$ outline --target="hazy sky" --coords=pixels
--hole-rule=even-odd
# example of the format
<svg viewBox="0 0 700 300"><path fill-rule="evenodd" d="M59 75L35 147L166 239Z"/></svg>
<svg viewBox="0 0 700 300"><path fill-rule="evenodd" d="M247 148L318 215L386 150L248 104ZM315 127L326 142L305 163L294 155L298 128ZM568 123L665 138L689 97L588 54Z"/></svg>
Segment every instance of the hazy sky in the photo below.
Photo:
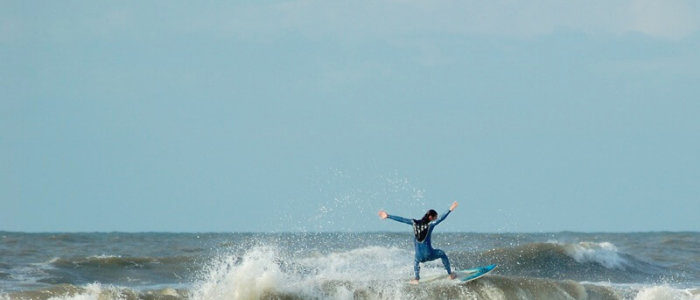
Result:
<svg viewBox="0 0 700 300"><path fill-rule="evenodd" d="M495 232L700 230L700 1L102 1L0 1L0 231L362 231L407 230L399 223L378 220L378 209L415 219L432 207L442 212L456 199L461 205L441 226L443 231Z"/></svg>

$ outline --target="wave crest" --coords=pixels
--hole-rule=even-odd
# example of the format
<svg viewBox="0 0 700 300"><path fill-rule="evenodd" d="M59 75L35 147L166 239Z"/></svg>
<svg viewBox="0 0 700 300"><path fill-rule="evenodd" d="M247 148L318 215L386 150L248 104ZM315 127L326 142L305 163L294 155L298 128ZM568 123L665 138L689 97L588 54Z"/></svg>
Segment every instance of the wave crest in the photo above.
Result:
<svg viewBox="0 0 700 300"><path fill-rule="evenodd" d="M608 242L596 243L592 242L564 243L553 241L540 243L533 243L506 248L498 248L479 253L460 253L456 255L457 261L465 261L474 264L482 264L495 263L499 264L499 269L511 275L556 279L563 280L568 279L584 281L608 281L624 283L641 282L654 282L659 280L666 272L662 267L653 265L633 256L618 250L616 246Z"/></svg>
<svg viewBox="0 0 700 300"><path fill-rule="evenodd" d="M594 243L596 242L580 242L573 244L563 244L555 243L561 245L564 249L566 254L573 258L576 261L580 263L586 263L590 262L597 263L609 269L623 269L628 265L628 261L620 255L616 246L608 242Z"/></svg>

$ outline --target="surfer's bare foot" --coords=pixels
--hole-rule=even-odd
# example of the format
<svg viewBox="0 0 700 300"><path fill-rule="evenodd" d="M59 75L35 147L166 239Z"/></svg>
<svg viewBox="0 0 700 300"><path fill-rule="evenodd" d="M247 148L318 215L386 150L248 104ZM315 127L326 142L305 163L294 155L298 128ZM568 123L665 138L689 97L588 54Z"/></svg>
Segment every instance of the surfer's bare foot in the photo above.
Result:
<svg viewBox="0 0 700 300"><path fill-rule="evenodd" d="M456 278L456 274L454 273L452 273L449 275L450 279L455 279Z"/></svg>
<svg viewBox="0 0 700 300"><path fill-rule="evenodd" d="M414 279L410 281L410 284L414 284L415 285L419 284L419 280L415 279Z"/></svg>

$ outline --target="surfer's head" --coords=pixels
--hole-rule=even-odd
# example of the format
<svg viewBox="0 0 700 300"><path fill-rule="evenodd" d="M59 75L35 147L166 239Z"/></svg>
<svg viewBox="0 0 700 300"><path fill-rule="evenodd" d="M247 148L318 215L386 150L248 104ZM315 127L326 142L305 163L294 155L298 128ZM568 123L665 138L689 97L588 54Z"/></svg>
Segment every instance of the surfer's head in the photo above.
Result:
<svg viewBox="0 0 700 300"><path fill-rule="evenodd" d="M438 215L436 211L432 209L429 209L423 217L421 221L423 222L421 223L431 222L437 219Z"/></svg>

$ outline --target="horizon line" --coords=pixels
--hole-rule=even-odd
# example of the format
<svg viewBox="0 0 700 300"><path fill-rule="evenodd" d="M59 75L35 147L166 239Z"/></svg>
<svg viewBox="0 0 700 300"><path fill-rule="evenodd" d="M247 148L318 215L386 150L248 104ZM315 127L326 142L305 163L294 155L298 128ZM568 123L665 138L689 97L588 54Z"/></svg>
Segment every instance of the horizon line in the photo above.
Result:
<svg viewBox="0 0 700 300"><path fill-rule="evenodd" d="M391 233L402 233L406 231L395 230L375 231L118 231L120 230L112 231L20 231L0 230L0 234L98 234L368 234ZM457 233L476 234L557 234L568 233L591 234L632 234L655 233L700 233L700 231L688 230L661 230L639 231L574 231L570 230L552 231L512 231L494 232L462 231L451 231L447 230L438 232L453 234Z"/></svg>

